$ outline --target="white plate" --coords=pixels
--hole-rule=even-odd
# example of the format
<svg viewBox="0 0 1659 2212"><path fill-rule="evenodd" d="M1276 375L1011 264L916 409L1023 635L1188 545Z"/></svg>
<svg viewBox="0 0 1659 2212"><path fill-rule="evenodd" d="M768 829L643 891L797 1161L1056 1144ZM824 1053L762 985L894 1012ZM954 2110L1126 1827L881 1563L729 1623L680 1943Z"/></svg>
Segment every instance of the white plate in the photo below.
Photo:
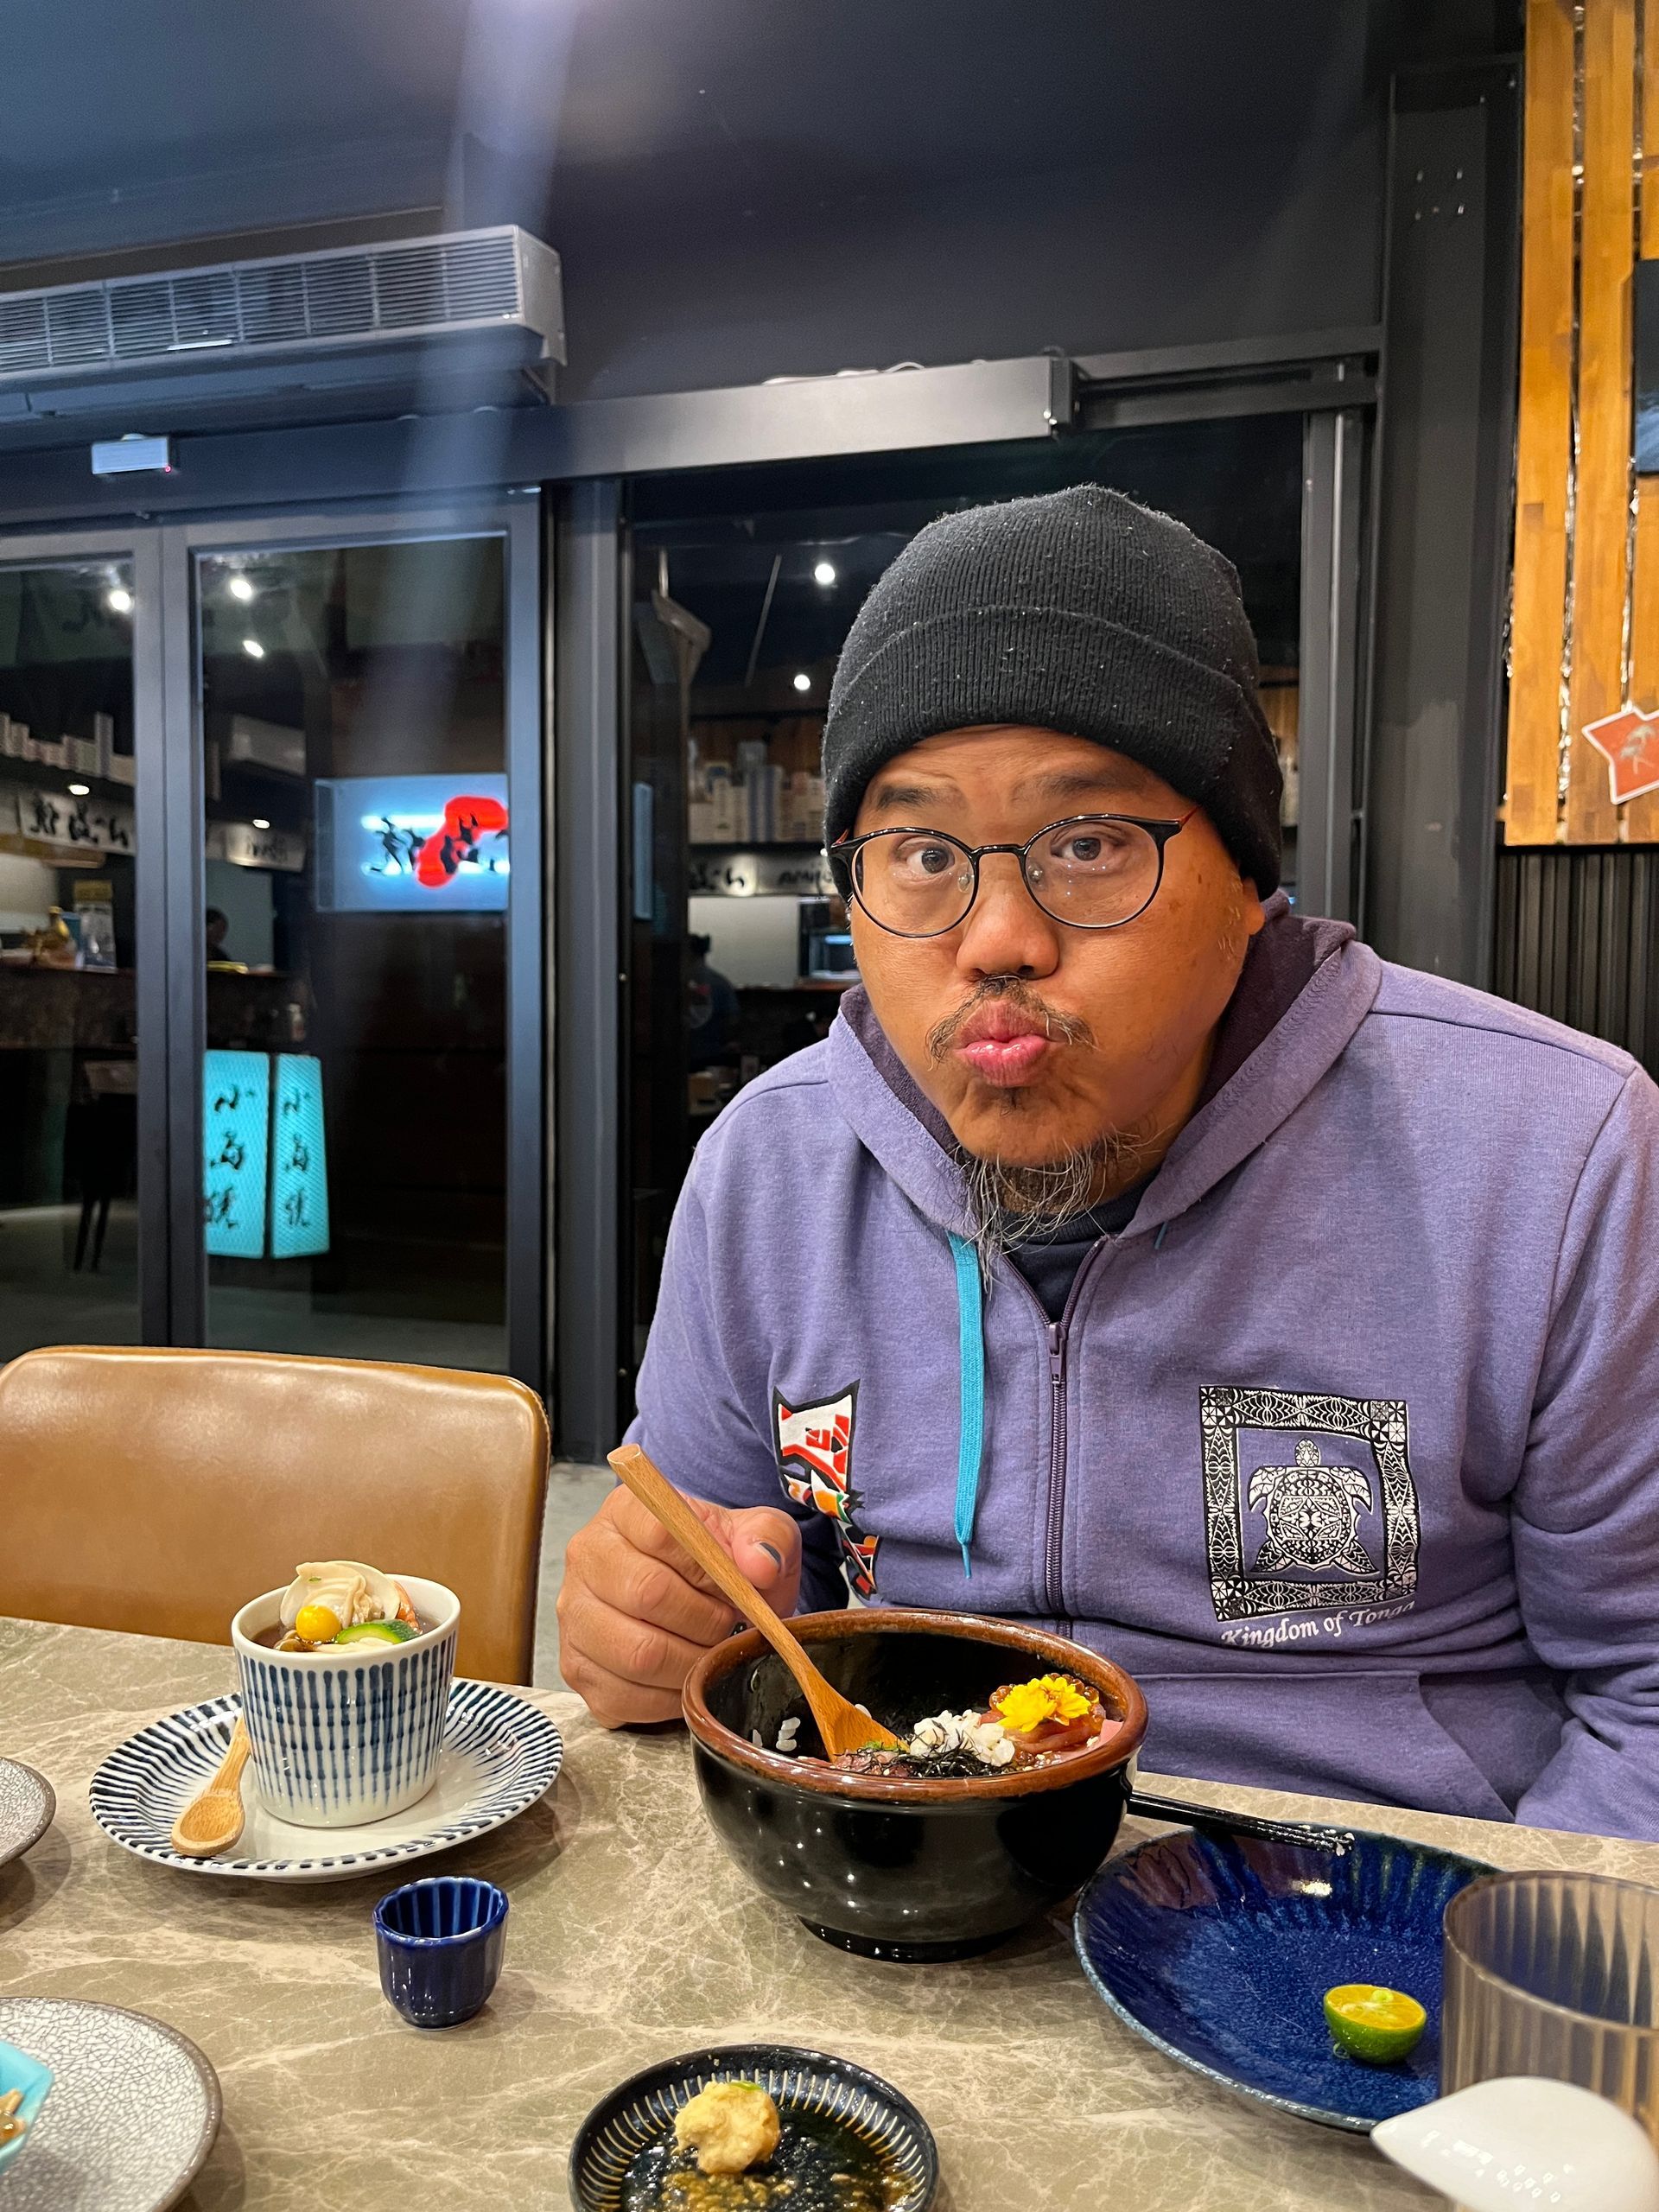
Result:
<svg viewBox="0 0 1659 2212"><path fill-rule="evenodd" d="M0 1866L29 1849L44 1834L55 1815L55 1796L50 1784L31 1767L10 1760L0 1759Z"/></svg>
<svg viewBox="0 0 1659 2212"><path fill-rule="evenodd" d="M48 1999L0 1999L0 2037L50 2067L55 2079L24 2148L8 2168L0 2189L5 2212L163 2212L183 2195L207 2159L221 2122L221 2094L214 2070L195 2046L175 2030L145 2016L99 2003Z"/></svg>
<svg viewBox="0 0 1659 2212"><path fill-rule="evenodd" d="M435 1780L425 1797L397 1815L360 1826L326 1829L297 1826L277 1819L259 1802L251 1768L243 1781L247 1823L233 1856L188 1859L171 1848L170 1830L181 1809L213 1775L227 1749L240 1700L231 1694L186 1708L138 1732L107 1758L92 1778L89 1795L93 1816L115 1842L147 1859L193 1873L294 1882L340 1879L439 1852L507 1822L542 1796L556 1779L563 1758L563 1742L551 1719L527 1700L496 1686L458 1680L452 1686Z"/></svg>

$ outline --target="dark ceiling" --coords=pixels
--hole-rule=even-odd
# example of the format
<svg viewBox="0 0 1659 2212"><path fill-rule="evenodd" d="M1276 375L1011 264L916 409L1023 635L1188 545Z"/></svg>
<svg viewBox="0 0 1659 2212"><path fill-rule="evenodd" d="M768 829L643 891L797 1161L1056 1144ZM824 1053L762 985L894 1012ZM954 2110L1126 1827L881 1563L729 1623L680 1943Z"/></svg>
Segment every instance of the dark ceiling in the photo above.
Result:
<svg viewBox="0 0 1659 2212"><path fill-rule="evenodd" d="M575 390L662 389L891 359L930 347L927 359L1252 333L1372 315L1388 73L1414 54L1492 49L1516 0L1197 0L1160 9L1122 0L10 0L5 27L6 130L0 138L0 287L362 234L516 219L565 255Z"/></svg>
<svg viewBox="0 0 1659 2212"><path fill-rule="evenodd" d="M516 167L557 173L566 191L601 194L618 219L671 225L719 208L742 220L769 203L830 210L870 194L906 194L956 180L968 164L983 180L1139 161L1179 164L1197 152L1281 141L1290 161L1310 137L1342 129L1355 86L1348 54L1365 48L1370 10L1327 0L1197 0L1183 9L1147 10L1107 0L242 0L214 9L188 0L15 0L7 21L7 128L0 151L0 207L9 259L40 258L182 235L442 201L460 140L471 135Z"/></svg>

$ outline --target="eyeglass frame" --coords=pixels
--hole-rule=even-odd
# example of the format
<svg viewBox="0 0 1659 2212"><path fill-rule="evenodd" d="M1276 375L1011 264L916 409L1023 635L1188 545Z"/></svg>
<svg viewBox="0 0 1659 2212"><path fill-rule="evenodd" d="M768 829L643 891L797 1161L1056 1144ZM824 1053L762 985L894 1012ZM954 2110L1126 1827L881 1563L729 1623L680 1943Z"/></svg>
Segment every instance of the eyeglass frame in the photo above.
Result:
<svg viewBox="0 0 1659 2212"><path fill-rule="evenodd" d="M1145 818L1115 813L1089 813L1062 818L1046 825L1023 843L999 842L972 849L950 833L920 826L897 825L839 839L823 853L843 899L857 905L874 925L908 942L931 941L964 925L971 915L981 889L980 862L984 856L1005 853L1018 857L1021 882L1038 910L1063 926L1094 931L1119 928L1138 918L1150 908L1161 887L1167 844L1201 810L1195 804L1177 820ZM1089 822L1119 823L1136 827L1151 836L1157 853L1157 874L1147 898L1135 912L1112 922L1086 923L1055 914L1039 898L1027 874L1027 858L1037 842L1058 831ZM973 880L967 904L958 918L942 929L922 932L906 932L880 920L861 896L855 875L855 856L863 847L879 839L906 836L931 837L952 846L972 864Z"/></svg>

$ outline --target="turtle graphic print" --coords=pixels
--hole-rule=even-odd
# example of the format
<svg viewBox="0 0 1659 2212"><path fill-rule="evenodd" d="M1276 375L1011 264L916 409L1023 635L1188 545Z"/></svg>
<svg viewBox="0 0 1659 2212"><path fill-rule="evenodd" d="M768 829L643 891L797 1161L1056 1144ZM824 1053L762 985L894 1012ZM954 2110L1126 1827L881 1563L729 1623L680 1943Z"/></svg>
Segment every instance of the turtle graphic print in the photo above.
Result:
<svg viewBox="0 0 1659 2212"><path fill-rule="evenodd" d="M1212 1601L1218 1621L1323 1610L1338 1599L1344 1605L1377 1606L1411 1601L1417 1585L1421 1514L1409 1457L1407 1402L1269 1389L1217 1386L1200 1390L1205 1524Z"/></svg>
<svg viewBox="0 0 1659 2212"><path fill-rule="evenodd" d="M1316 1571L1333 1567L1363 1575L1376 1573L1376 1564L1358 1538L1358 1511L1371 1510L1371 1488L1365 1476L1349 1467L1325 1467L1319 1443L1306 1439L1297 1442L1294 1466L1257 1469L1249 1478L1248 1505L1264 1513L1268 1533L1255 1554L1251 1571L1258 1574L1288 1567Z"/></svg>
<svg viewBox="0 0 1659 2212"><path fill-rule="evenodd" d="M856 1518L862 1499L852 1484L852 1458L859 1383L855 1381L834 1395L803 1405L789 1402L775 1389L772 1394L773 1436L779 1475L787 1495L798 1505L814 1508L832 1518L839 1541L843 1573L855 1596L868 1600L877 1594L874 1568L880 1538L865 1535Z"/></svg>

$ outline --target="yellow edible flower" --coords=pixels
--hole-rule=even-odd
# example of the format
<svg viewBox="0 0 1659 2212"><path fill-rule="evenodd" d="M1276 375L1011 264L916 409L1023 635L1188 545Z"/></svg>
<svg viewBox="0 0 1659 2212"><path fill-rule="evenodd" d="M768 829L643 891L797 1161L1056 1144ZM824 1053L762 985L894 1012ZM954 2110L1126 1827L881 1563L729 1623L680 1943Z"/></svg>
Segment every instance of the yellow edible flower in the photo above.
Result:
<svg viewBox="0 0 1659 2212"><path fill-rule="evenodd" d="M1091 1709L1090 1699L1067 1677L1051 1674L1006 1689L992 1702L995 1710L1011 1733L1027 1734L1050 1719L1067 1722L1084 1717Z"/></svg>

